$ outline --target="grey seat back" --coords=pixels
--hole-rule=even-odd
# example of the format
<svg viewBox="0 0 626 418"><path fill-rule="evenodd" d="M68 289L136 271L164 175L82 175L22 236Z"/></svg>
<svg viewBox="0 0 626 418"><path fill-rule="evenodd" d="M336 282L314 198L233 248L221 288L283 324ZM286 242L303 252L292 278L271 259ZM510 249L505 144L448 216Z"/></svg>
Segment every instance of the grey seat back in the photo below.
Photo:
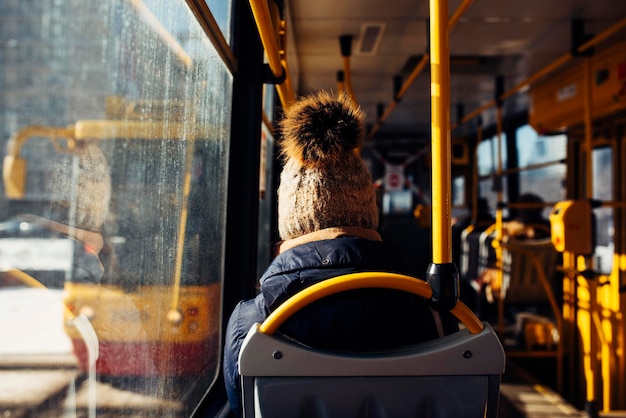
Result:
<svg viewBox="0 0 626 418"><path fill-rule="evenodd" d="M245 338L239 357L239 370L242 380L244 417L497 417L500 379L504 370L505 358L501 343L489 324L483 323L460 301L451 311L467 327L456 333L418 344L380 352L338 352L311 348L275 332L288 317L313 301L338 292L359 288L393 288L417 294L428 299L432 297L432 290L428 284L416 278L391 273L366 272L348 274L323 281L301 291L282 304L261 324L255 324Z"/></svg>
<svg viewBox="0 0 626 418"><path fill-rule="evenodd" d="M242 377L244 417L496 417L501 376L503 372L505 359L501 344L490 325L486 324L481 332L472 334L465 330L442 338L397 350L374 353L344 353L315 350L279 335L262 334L257 325L252 328L244 342L240 357L240 373Z"/></svg>

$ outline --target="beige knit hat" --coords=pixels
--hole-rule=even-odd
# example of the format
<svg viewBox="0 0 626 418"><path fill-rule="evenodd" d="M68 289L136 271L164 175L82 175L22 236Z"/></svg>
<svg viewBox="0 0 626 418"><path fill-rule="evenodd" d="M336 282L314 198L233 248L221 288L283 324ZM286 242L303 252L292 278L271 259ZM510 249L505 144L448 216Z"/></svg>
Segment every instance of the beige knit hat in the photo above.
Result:
<svg viewBox="0 0 626 418"><path fill-rule="evenodd" d="M99 232L108 214L111 191L111 182L108 162L100 148L92 144L78 143L73 153L60 155L55 161L52 172L47 179L53 192L52 207L49 216L53 220L69 226L90 231Z"/></svg>
<svg viewBox="0 0 626 418"><path fill-rule="evenodd" d="M378 212L374 187L370 173L358 153L358 148L363 140L365 114L346 94L336 95L323 91L298 101L288 109L280 126L282 134L279 144L285 163L282 171L278 193L278 227L281 239L288 240L319 230L332 227L356 227L374 229L378 227Z"/></svg>

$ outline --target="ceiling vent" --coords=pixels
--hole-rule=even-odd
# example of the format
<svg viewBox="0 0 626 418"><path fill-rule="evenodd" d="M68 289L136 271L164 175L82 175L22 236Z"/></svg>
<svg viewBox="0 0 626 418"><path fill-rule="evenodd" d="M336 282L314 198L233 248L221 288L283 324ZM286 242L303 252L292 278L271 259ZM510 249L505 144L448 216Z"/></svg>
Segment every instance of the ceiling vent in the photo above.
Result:
<svg viewBox="0 0 626 418"><path fill-rule="evenodd" d="M362 26L358 44L356 51L356 55L374 55L376 54L384 32L386 25L385 23L367 23Z"/></svg>

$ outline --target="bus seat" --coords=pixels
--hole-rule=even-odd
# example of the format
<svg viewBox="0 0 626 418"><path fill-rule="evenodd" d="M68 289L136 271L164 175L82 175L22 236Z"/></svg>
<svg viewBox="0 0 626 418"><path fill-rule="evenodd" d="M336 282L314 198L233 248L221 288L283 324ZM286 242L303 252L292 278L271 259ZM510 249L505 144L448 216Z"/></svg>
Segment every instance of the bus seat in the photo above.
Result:
<svg viewBox="0 0 626 418"><path fill-rule="evenodd" d="M461 234L461 251L459 272L462 279L468 281L475 280L489 266L490 256L490 247L487 249L487 242L489 238L493 238L496 224L483 222L477 225L469 225Z"/></svg>
<svg viewBox="0 0 626 418"><path fill-rule="evenodd" d="M512 303L525 303L548 302L555 288L553 280L558 261L558 253L549 238L528 240L522 240L511 237L504 246L503 255L503 296L506 301Z"/></svg>
<svg viewBox="0 0 626 418"><path fill-rule="evenodd" d="M239 365L242 383L244 417L407 417L426 416L449 417L496 417L501 376L504 370L505 358L503 348L493 329L486 323L482 323L460 301L452 311L466 326L456 333L431 341L381 352L342 352L314 349L274 332L286 318L307 304L329 294L358 287L388 287L415 292L429 298L432 293L428 284L412 277L385 273L355 273L327 280L307 288L284 303L262 324L255 324L248 333L240 352ZM417 291L408 287L420 287Z"/></svg>

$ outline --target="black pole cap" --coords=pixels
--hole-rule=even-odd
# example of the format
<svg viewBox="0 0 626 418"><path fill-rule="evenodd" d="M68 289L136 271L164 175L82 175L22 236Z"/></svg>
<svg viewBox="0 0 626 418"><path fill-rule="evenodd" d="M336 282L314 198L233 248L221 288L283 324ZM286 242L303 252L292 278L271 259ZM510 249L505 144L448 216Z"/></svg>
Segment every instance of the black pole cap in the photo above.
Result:
<svg viewBox="0 0 626 418"><path fill-rule="evenodd" d="M438 264L431 263L428 268L426 274L426 280L431 287L433 292L432 296L429 302L432 308L438 311L449 311L455 306L459 298L460 281L458 271L454 263Z"/></svg>
<svg viewBox="0 0 626 418"><path fill-rule="evenodd" d="M351 35L341 35L339 39L340 45L341 55L344 57L350 57L351 55L352 44L353 36Z"/></svg>

